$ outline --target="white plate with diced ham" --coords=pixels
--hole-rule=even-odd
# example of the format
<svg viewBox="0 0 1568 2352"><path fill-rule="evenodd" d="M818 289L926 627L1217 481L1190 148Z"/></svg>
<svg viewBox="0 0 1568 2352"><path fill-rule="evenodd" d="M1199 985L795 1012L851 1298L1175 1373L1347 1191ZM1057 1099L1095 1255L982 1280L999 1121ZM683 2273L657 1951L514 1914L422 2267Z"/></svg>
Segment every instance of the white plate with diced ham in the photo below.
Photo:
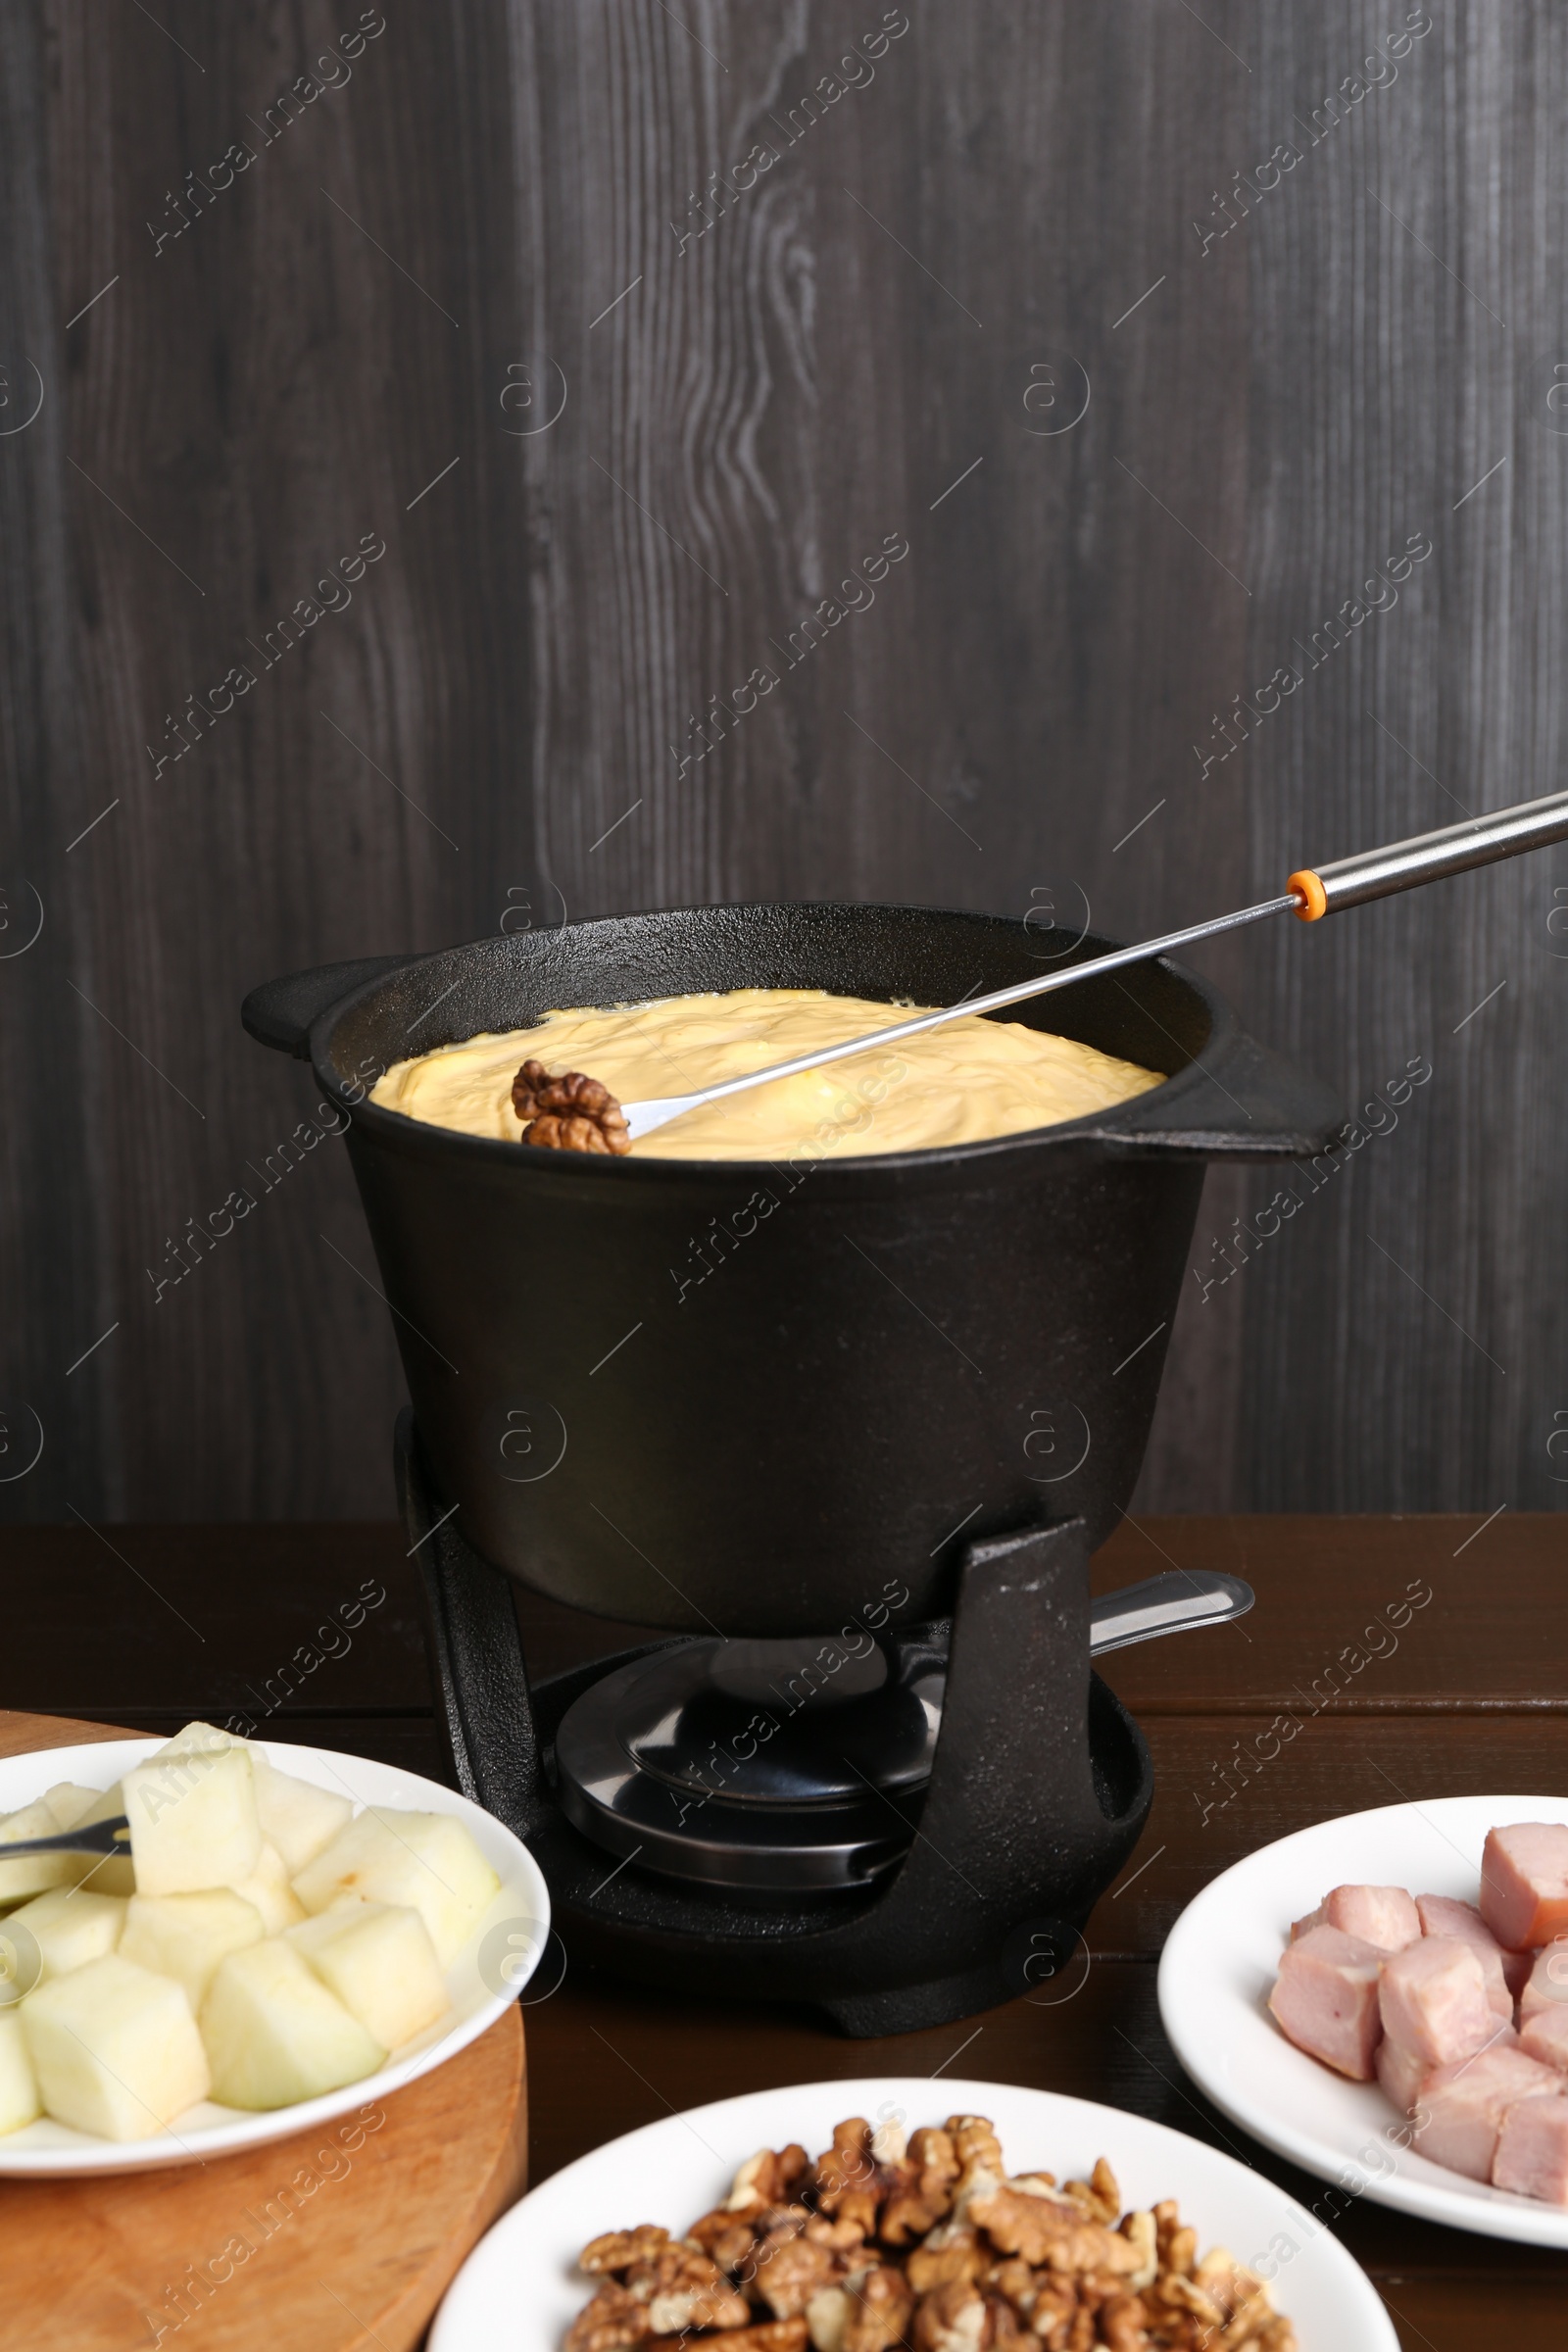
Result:
<svg viewBox="0 0 1568 2352"><path fill-rule="evenodd" d="M1516 2241L1568 2248L1568 1798L1503 1794L1401 1804L1323 1823L1262 1849L1221 1876L1189 1905L1167 1940L1158 1978L1162 2023L1185 2068L1217 2107L1267 2146L1336 2185L1336 2213L1360 2194L1430 2220Z"/></svg>

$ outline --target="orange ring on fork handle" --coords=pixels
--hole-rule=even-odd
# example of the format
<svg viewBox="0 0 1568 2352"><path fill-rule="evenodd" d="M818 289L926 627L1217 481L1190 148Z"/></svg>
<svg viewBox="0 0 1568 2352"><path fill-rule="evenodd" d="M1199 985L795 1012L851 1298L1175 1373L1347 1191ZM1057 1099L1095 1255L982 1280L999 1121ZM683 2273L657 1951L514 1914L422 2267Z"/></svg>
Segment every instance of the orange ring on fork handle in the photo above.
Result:
<svg viewBox="0 0 1568 2352"><path fill-rule="evenodd" d="M1289 875L1286 887L1288 892L1295 893L1302 902L1294 909L1299 919L1310 922L1322 918L1328 910L1327 893L1318 875L1308 868Z"/></svg>

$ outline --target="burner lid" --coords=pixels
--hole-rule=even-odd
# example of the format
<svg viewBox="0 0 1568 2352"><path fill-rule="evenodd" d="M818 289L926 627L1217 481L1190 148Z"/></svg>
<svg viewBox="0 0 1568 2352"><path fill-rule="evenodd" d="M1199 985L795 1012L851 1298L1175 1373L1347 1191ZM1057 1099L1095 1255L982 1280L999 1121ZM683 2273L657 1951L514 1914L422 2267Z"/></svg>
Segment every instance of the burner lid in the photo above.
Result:
<svg viewBox="0 0 1568 2352"><path fill-rule="evenodd" d="M833 1642L697 1640L672 1645L620 1667L580 1696L560 1724L556 1747L563 1806L578 1828L610 1849L662 1874L756 1891L862 1886L903 1855L913 1824L893 1799L917 1795L929 1778L940 1720L945 1661L940 1651L906 1642L894 1658L878 1646L853 1657Z"/></svg>

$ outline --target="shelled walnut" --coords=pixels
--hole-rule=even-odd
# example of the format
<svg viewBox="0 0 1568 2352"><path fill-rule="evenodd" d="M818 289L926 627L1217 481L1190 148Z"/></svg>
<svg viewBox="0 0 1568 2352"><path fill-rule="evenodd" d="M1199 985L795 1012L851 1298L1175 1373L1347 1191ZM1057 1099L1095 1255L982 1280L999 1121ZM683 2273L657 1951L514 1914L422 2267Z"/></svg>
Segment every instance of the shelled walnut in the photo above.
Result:
<svg viewBox="0 0 1568 2352"><path fill-rule="evenodd" d="M580 2266L601 2283L565 2337L568 2352L1298 2352L1293 2325L1274 2310L1266 2283L1221 2248L1198 2259L1197 2232L1181 2224L1175 2200L1123 2214L1119 2182L1102 2158L1088 2179L1058 2183L1049 2172L1008 2177L989 2119L955 2115L905 2139L899 2127L846 2118L814 2165L801 2146L760 2151L741 2167L728 2197L678 2240L653 2224L603 2235L584 2249Z"/></svg>

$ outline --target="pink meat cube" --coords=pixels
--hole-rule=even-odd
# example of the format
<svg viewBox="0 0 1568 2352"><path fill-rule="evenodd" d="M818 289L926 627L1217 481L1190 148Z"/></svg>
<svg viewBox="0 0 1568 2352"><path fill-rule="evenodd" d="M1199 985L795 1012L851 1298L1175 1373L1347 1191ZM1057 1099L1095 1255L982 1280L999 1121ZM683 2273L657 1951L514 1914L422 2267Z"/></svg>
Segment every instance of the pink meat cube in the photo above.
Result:
<svg viewBox="0 0 1568 2352"><path fill-rule="evenodd" d="M1501 1949L1474 1906L1455 1899L1437 1895L1417 1895L1416 1906L1425 1936L1449 1937L1470 1945L1480 1959L1492 2008L1497 2017L1511 2024L1514 2012L1514 1995L1507 1984Z"/></svg>
<svg viewBox="0 0 1568 2352"><path fill-rule="evenodd" d="M1334 1888L1316 1910L1292 1926L1293 1941L1318 1925L1329 1925L1384 1951L1397 1951L1414 1942L1423 1932L1417 1909L1406 1889L1391 1886L1348 1885Z"/></svg>
<svg viewBox="0 0 1568 2352"><path fill-rule="evenodd" d="M1377 2079L1385 2094L1396 2108L1407 2117L1415 2113L1423 2084L1434 2070L1425 2058L1385 2035L1377 2047L1375 2062Z"/></svg>
<svg viewBox="0 0 1568 2352"><path fill-rule="evenodd" d="M1287 1948L1268 2006L1286 2034L1296 2045L1355 2081L1374 2079L1374 2055L1382 2031L1378 2000L1378 1978L1386 1955L1377 1948L1331 1926L1321 1925L1306 1932Z"/></svg>
<svg viewBox="0 0 1568 2352"><path fill-rule="evenodd" d="M1520 2047L1530 2056L1568 2075L1568 2007L1558 2005L1542 2010L1526 2021L1520 2035Z"/></svg>
<svg viewBox="0 0 1568 2352"><path fill-rule="evenodd" d="M1385 2034L1437 2068L1470 2057L1493 2037L1499 2022L1490 2003L1480 1958L1469 1945L1447 1936L1430 1936L1386 1959L1380 1984L1380 2010Z"/></svg>
<svg viewBox="0 0 1568 2352"><path fill-rule="evenodd" d="M1521 2026L1537 2015L1555 2009L1568 2009L1568 1937L1559 1937L1533 1957L1531 1970L1519 1997Z"/></svg>
<svg viewBox="0 0 1568 2352"><path fill-rule="evenodd" d="M1509 2044L1501 2044L1452 2066L1436 2069L1424 2083L1412 2142L1421 2155L1475 2180L1489 2181L1503 2117L1517 2100L1559 2091L1562 2078Z"/></svg>
<svg viewBox="0 0 1568 2352"><path fill-rule="evenodd" d="M1518 1824L1491 1830L1484 1844L1479 1910L1499 1944L1514 1951L1541 1946L1568 1932L1568 1826L1552 1824Z"/></svg>
<svg viewBox="0 0 1568 2352"><path fill-rule="evenodd" d="M1501 2123L1491 2178L1495 2186L1541 2200L1568 2205L1568 2096L1560 2092L1554 2097L1525 2097L1508 2109Z"/></svg>

